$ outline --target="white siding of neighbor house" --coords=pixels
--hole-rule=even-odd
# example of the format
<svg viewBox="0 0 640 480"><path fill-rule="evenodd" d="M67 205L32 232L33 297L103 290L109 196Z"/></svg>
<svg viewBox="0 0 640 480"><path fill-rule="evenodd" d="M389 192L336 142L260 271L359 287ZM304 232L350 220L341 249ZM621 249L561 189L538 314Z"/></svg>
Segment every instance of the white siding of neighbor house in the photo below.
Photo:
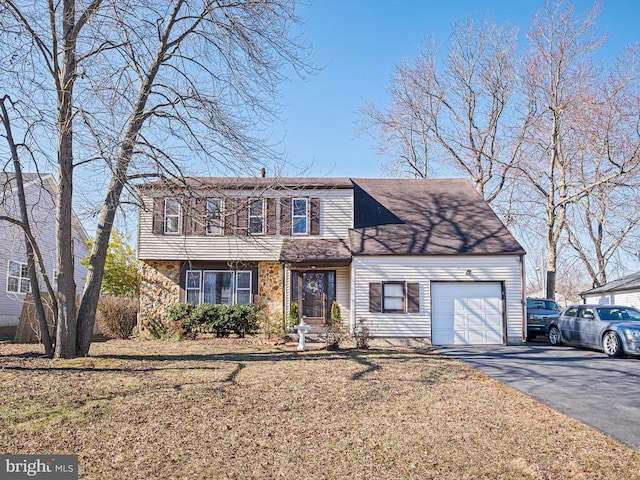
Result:
<svg viewBox="0 0 640 480"><path fill-rule="evenodd" d="M328 270L335 270L336 274L336 300L340 307L341 316L344 324L348 327L348 322L351 317L350 300L350 289L351 285L350 278L350 266L344 266L342 267L325 268ZM285 294L285 317L288 322L289 309L291 301L291 270L287 268L285 275L285 286L284 290ZM317 269L320 270L326 270L324 269Z"/></svg>
<svg viewBox="0 0 640 480"><path fill-rule="evenodd" d="M386 256L359 256L353 258L352 269L352 295L354 303L351 320L352 325L364 318L373 336L387 338L431 338L431 281L460 282L481 281L500 282L504 283L507 338L517 341L523 337L523 306L522 269L520 257L516 256L404 256L400 257ZM369 313L369 284L384 281L403 281L420 283L420 313ZM466 270L471 270L471 274L467 275Z"/></svg>
<svg viewBox="0 0 640 480"><path fill-rule="evenodd" d="M349 189L337 189L333 190L299 190L294 195L291 191L270 193L263 197L320 197L320 235L290 236L279 235L280 225L280 204L276 201L276 235L233 236L193 235L160 235L152 233L152 222L153 198L147 196L143 199L145 207L139 210L138 235L138 258L148 260L209 260L213 261L242 260L251 261L278 260L283 239L301 238L320 239L339 239L348 237L348 229L353 227L353 191ZM237 191L225 192L230 196L247 196L247 192Z"/></svg>
<svg viewBox="0 0 640 480"><path fill-rule="evenodd" d="M0 252L0 326L10 326L17 325L22 310L25 294L7 291L8 269L9 260L23 263L27 262L24 234L20 228L7 222L0 222L0 238L2 245ZM39 182L25 183L25 194L30 214L30 225L43 257L43 261L48 275L52 282L56 262L55 233L55 205L54 200L48 192L42 190ZM74 220L74 244L76 292L81 293L84 286L84 279L86 275L86 268L79 263L87 254L86 235L75 218ZM0 209L3 214L20 219L20 214L16 195L12 192L5 192ZM47 180L48 188L53 189L55 185L52 180Z"/></svg>
<svg viewBox="0 0 640 480"><path fill-rule="evenodd" d="M640 309L640 291L635 291L613 292L608 292L599 294L585 295L585 303L602 304L610 304L630 306Z"/></svg>

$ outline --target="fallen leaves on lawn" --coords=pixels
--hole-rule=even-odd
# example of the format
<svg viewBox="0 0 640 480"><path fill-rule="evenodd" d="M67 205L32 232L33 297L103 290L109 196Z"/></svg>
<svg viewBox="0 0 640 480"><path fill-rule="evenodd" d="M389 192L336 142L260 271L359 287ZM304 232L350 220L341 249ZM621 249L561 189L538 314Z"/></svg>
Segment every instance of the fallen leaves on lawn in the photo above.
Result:
<svg viewBox="0 0 640 480"><path fill-rule="evenodd" d="M182 342L111 341L93 344L90 358L56 361L40 358L38 346L0 344L0 451L7 453L78 453L82 479L191 479L303 478L308 479L475 479L479 478L530 479L630 479L640 471L639 453L447 357L408 349L328 352L321 350L297 352L295 344L276 345L206 341Z"/></svg>

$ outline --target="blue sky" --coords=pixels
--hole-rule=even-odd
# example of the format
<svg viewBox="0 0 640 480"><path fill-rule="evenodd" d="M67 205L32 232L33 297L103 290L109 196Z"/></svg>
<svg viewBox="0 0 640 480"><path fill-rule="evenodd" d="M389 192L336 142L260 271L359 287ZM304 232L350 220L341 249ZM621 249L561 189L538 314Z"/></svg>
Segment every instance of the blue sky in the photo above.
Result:
<svg viewBox="0 0 640 480"><path fill-rule="evenodd" d="M412 60L426 38L430 36L445 48L449 39L451 27L456 21L468 16L491 19L500 24L507 23L518 26L520 31L520 45L524 44L531 19L535 11L543 5L542 0L475 0L316 0L300 9L304 34L315 50L313 61L324 69L306 80L294 79L282 86L282 105L281 120L274 125L274 140L282 140L281 146L286 152L289 162L298 168L287 168L285 175L365 177L383 176L373 141L357 132L357 108L367 100L381 107L386 100L386 89L395 66L404 60ZM607 55L616 56L630 43L639 42L640 1L635 0L611 0L601 3L604 9L599 19L599 27L609 35L604 51ZM582 13L594 3L590 1L576 0L573 5Z"/></svg>

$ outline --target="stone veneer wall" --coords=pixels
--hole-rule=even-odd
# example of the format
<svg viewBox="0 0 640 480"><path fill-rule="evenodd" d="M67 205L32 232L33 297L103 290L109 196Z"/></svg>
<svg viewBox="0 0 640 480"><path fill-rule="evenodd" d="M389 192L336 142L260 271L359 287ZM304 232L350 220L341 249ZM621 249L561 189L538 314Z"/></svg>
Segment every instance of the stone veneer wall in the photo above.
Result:
<svg viewBox="0 0 640 480"><path fill-rule="evenodd" d="M170 306L180 301L180 261L159 261L151 260L149 261L142 261L142 277L140 291L140 311L138 319L138 328L143 332L149 324L156 323L164 323L166 309Z"/></svg>
<svg viewBox="0 0 640 480"><path fill-rule="evenodd" d="M258 267L258 290L255 301L257 308L263 313L262 325L261 325L264 334L280 334L283 330L283 292L282 267L279 262L259 262Z"/></svg>

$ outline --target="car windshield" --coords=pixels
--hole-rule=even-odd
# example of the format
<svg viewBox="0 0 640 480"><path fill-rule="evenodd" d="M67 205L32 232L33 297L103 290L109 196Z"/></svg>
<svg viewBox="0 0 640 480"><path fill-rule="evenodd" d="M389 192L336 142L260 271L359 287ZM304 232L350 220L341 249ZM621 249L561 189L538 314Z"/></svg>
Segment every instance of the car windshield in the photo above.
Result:
<svg viewBox="0 0 640 480"><path fill-rule="evenodd" d="M540 299L527 299L527 308L531 309L535 309L554 310L558 312L559 308L555 301L550 300Z"/></svg>
<svg viewBox="0 0 640 480"><path fill-rule="evenodd" d="M640 311L633 308L621 307L601 307L596 309L600 319L605 321L622 320L640 321Z"/></svg>

